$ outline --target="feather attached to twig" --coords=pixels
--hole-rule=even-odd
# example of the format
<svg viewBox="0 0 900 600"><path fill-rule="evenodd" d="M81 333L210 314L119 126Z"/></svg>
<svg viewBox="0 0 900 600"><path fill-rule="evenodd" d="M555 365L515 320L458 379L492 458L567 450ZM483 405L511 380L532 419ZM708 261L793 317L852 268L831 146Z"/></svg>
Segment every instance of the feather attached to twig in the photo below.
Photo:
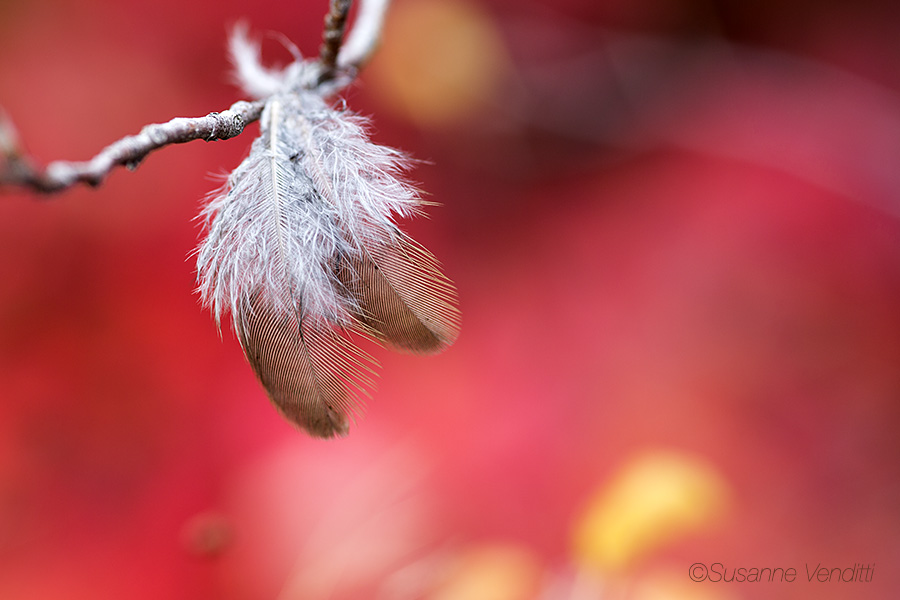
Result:
<svg viewBox="0 0 900 600"><path fill-rule="evenodd" d="M372 385L373 361L350 342L345 333L355 330L394 348L419 353L439 352L454 342L460 327L453 284L442 275L433 257L397 228L396 218L412 216L422 204L415 190L401 178L409 162L400 152L369 142L362 118L330 107L315 86L315 63L295 62L282 71L267 70L258 63L258 50L238 32L231 43L239 76L249 93L269 94L260 122L260 134L220 194L211 199L204 210L210 230L197 255L200 294L219 323L224 312L230 312L238 339L250 364L276 407L290 420L318 438L347 433L348 419L360 409L359 395Z"/></svg>

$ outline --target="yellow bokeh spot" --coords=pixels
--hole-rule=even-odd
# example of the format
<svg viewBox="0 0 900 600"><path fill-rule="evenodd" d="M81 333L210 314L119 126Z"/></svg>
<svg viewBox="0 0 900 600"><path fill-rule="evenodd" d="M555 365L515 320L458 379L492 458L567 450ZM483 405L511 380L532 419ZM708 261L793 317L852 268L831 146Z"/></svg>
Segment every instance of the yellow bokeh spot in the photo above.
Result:
<svg viewBox="0 0 900 600"><path fill-rule="evenodd" d="M459 0L417 0L397 4L389 14L383 37L382 45L365 74L374 94L384 106L424 127L442 126L457 122L485 105L497 90L497 83L503 78L507 68L506 52L491 17L475 4Z"/></svg>
<svg viewBox="0 0 900 600"><path fill-rule="evenodd" d="M432 600L529 600L535 597L540 582L541 570L535 557L525 549L519 546L503 544L495 544L475 547L463 553L450 568L446 580L427 599Z"/></svg>
<svg viewBox="0 0 900 600"><path fill-rule="evenodd" d="M728 486L715 469L701 459L673 452L653 452L630 461L608 485L597 492L576 524L573 538L575 557L585 567L603 572L617 572L628 567L641 557L664 544L700 530L707 529L718 521L728 505Z"/></svg>

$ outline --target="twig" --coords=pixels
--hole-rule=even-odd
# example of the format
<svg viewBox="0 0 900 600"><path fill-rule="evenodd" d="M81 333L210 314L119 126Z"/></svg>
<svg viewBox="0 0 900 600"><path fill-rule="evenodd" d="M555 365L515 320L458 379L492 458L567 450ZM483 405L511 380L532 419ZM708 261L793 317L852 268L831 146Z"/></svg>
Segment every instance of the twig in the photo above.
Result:
<svg viewBox="0 0 900 600"><path fill-rule="evenodd" d="M208 141L223 140L239 135L247 124L259 119L266 100L259 100L254 102L239 101L225 111L195 118L176 118L166 123L146 125L139 134L122 138L107 147L88 162L55 161L43 168L27 155L19 141L11 122L0 109L0 188L6 185L23 186L37 192L49 193L61 191L78 183L98 186L115 167L123 165L133 169L151 152L164 146L201 139ZM358 16L345 44L343 42L347 19L352 0L331 0L329 12L325 19L325 27L319 61L321 66L320 83L329 82L334 87L342 87L352 81L357 72L373 53L379 42L389 0L362 0ZM338 81L338 72L347 75Z"/></svg>
<svg viewBox="0 0 900 600"><path fill-rule="evenodd" d="M7 161L0 173L0 184L14 184L27 186L37 191L47 193L60 191L80 182L93 186L99 185L114 167L121 165L133 169L152 151L165 146L201 139L206 141L225 140L239 135L247 124L259 119L264 105L263 101L250 102L239 101L225 111L195 118L176 118L164 124L151 124L144 127L139 134L123 138L106 147L90 161L82 162L54 161L41 170L24 154L16 139L14 130L8 120L0 118L0 147Z"/></svg>
<svg viewBox="0 0 900 600"><path fill-rule="evenodd" d="M330 0L330 9L324 20L323 40L320 50L320 62L322 70L318 81L322 82L335 78L338 53L341 47L349 11L353 0Z"/></svg>

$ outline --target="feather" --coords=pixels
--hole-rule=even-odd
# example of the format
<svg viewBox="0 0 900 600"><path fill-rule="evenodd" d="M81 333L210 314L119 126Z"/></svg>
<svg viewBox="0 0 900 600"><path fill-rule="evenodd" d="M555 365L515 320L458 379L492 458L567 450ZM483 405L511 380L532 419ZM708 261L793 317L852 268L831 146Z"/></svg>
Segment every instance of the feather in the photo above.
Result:
<svg viewBox="0 0 900 600"><path fill-rule="evenodd" d="M261 136L254 141L248 156L232 174L224 190L209 202L203 211L210 224L209 234L197 255L201 297L213 308L217 323L226 309L235 314L249 296L260 293L286 312L297 311L302 302L305 314L316 320L340 324L348 321L346 301L334 286L334 277L323 267L335 256L352 252L352 248L344 239L336 214L321 198L309 179L292 160L297 146L287 126L283 98L275 97L266 105L261 120Z"/></svg>
<svg viewBox="0 0 900 600"><path fill-rule="evenodd" d="M334 212L321 198L309 180L291 158L297 145L290 135L290 113L285 111L285 98L275 97L267 104L262 118L261 135L254 143L247 158L231 176L225 190L205 208L211 230L197 257L201 296L212 308L218 322L225 309L231 313L236 332L248 361L274 404L285 416L314 436L325 437L346 432L347 417L359 408L358 392L370 385L368 358L333 331L351 322L355 303L340 294L339 280L324 267L336 256L354 251L344 240Z"/></svg>
<svg viewBox="0 0 900 600"><path fill-rule="evenodd" d="M354 330L400 350L425 353L441 351L455 341L460 327L454 288L430 254L398 229L396 219L414 214L422 204L415 189L401 178L410 161L400 152L369 142L363 118L330 107L311 83L316 80L316 63L295 62L279 72L259 66L258 49L239 29L232 41L232 53L248 93L269 94L260 121L260 133L245 159L203 209L209 231L198 252L199 292L219 324L227 311L246 358L275 406L283 415L315 437L329 437L346 434L349 420L363 406L360 397L372 386L373 360L349 341L345 334Z"/></svg>
<svg viewBox="0 0 900 600"><path fill-rule="evenodd" d="M260 47L258 42L250 40L248 36L248 29L246 23L239 23L234 29L229 41L229 52L231 61L235 68L234 79L247 93L256 98L264 98L275 94L284 89L285 83L284 74L273 69L267 69L260 63Z"/></svg>
<svg viewBox="0 0 900 600"><path fill-rule="evenodd" d="M348 385L364 385L370 382L366 375L365 356L332 330L290 314L286 314L266 304L252 300L240 309L235 318L235 328L247 359L274 404L284 416L304 429L311 435L324 438L346 434L348 430L348 416L357 409L357 401L348 395Z"/></svg>
<svg viewBox="0 0 900 600"><path fill-rule="evenodd" d="M367 244L363 256L353 261L352 267L339 273L340 278L358 301L358 309L355 315L367 333L395 349L419 353L436 353L444 350L454 342L459 332L459 313L456 307L455 292L450 281L439 271L432 256L409 238L402 237L391 243Z"/></svg>
<svg viewBox="0 0 900 600"><path fill-rule="evenodd" d="M336 210L339 219L345 226L350 245L356 250L338 272L338 277L356 301L356 328L397 349L421 353L440 352L454 342L459 333L459 315L454 286L440 271L433 256L397 228L394 216L411 216L422 203L414 189L397 177L408 162L400 152L369 142L364 129L364 120L332 110L317 97L309 99L309 104L322 103L314 110L305 112L300 120L301 142L305 149L303 163L323 198Z"/></svg>

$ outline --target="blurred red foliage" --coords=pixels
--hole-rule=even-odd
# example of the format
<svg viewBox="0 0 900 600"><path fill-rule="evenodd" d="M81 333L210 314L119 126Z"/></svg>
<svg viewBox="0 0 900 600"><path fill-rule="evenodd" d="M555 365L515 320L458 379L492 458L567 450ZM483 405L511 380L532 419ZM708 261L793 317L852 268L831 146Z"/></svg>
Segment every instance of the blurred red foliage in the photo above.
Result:
<svg viewBox="0 0 900 600"><path fill-rule="evenodd" d="M463 297L463 335L446 354L428 359L373 350L384 367L367 415L344 441L306 440L271 409L229 330L220 338L193 293L198 201L240 160L254 132L227 142L171 147L150 156L135 173L117 172L99 190L75 189L51 200L3 191L0 214L0 599L223 598L449 598L488 576L529 582L504 597L575 598L577 585L560 584L579 568L569 541L582 510L633 457L653 449L703 458L729 488L728 513L711 528L646 550L623 572L598 575L632 583L631 598L651 598L641 585L671 568L686 583L692 562L797 567L802 576L794 585L697 584L664 592L674 598L894 598L900 587L900 202L899 16L890 2L626 2L497 0L469 5L503 44L493 87L450 125L409 120L386 103L385 65L377 63L347 95L349 106L373 117L375 139L427 160L414 175L438 206L409 229L440 257ZM224 45L227 27L245 16L257 31L281 31L311 56L318 43L325 2L246 7L237 3L41 2L0 4L0 101L38 159L82 159L146 123L222 109L238 97L228 83ZM877 563L871 584L806 583L804 564ZM497 568L474 572L464 557L475 555ZM265 47L275 61L290 57L275 41Z"/></svg>

